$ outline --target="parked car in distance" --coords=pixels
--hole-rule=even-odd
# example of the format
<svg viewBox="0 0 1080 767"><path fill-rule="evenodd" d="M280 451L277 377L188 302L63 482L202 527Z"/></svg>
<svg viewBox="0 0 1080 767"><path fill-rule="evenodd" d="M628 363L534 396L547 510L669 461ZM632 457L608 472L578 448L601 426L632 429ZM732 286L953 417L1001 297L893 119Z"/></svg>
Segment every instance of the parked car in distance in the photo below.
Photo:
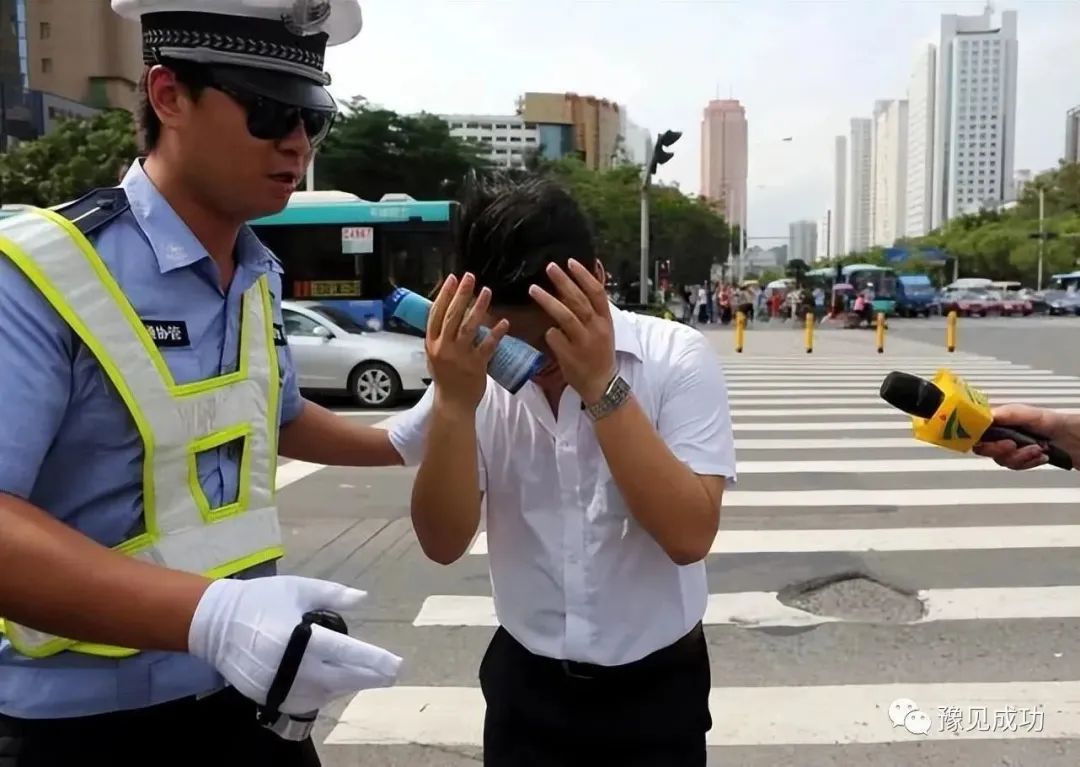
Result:
<svg viewBox="0 0 1080 767"><path fill-rule="evenodd" d="M1002 310L1001 302L987 290L973 290L969 289L948 291L942 296L942 311L946 314L951 311L955 311L961 316L971 316L982 317L992 314L1000 314Z"/></svg>
<svg viewBox="0 0 1080 767"><path fill-rule="evenodd" d="M1032 314L1034 310L1032 302L1023 296L1016 290L1005 290L998 292L992 292L998 299L1001 305L1001 313L1008 316L1017 315L1028 316Z"/></svg>
<svg viewBox="0 0 1080 767"><path fill-rule="evenodd" d="M394 406L406 394L423 391L430 383L423 340L409 335L370 329L359 324L340 308L313 301L282 301L284 330L296 368L299 386L302 390L330 394L348 394L360 406L373 408Z"/></svg>
<svg viewBox="0 0 1080 767"><path fill-rule="evenodd" d="M1046 306L1046 311L1051 315L1080 315L1080 293L1076 292L1070 293L1066 291L1058 290L1048 290L1043 292L1041 300Z"/></svg>

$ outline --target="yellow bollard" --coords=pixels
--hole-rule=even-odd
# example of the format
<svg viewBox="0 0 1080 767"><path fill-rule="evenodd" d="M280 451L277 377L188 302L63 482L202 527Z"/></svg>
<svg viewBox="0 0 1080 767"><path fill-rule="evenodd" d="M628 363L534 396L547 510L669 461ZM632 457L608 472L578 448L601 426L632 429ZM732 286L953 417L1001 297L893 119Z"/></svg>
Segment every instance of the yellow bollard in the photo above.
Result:
<svg viewBox="0 0 1080 767"><path fill-rule="evenodd" d="M880 312L877 314L876 335L877 353L884 353L885 331L885 317L884 313Z"/></svg>
<svg viewBox="0 0 1080 767"><path fill-rule="evenodd" d="M745 323L746 319L744 313L740 311L736 313L735 341L736 347L735 349L737 353L742 353L744 344L745 328Z"/></svg>
<svg viewBox="0 0 1080 767"><path fill-rule="evenodd" d="M957 311L953 310L948 313L946 331L946 343L947 351L951 353L955 351L956 346L957 324L958 316Z"/></svg>
<svg viewBox="0 0 1080 767"><path fill-rule="evenodd" d="M808 354L812 353L813 347L813 335L815 318L813 313L808 311L805 318L805 347Z"/></svg>

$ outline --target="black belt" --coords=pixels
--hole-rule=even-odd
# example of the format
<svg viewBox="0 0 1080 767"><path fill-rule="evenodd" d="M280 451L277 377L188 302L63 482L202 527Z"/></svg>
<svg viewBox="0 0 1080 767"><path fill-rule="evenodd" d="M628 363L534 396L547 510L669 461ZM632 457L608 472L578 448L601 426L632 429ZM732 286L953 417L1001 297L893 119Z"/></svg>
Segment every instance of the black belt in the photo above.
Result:
<svg viewBox="0 0 1080 767"><path fill-rule="evenodd" d="M657 650L638 660L629 663L610 666L560 659L552 659L534 654L519 644L522 650L528 654L537 666L549 668L553 671L557 670L566 676L578 680L590 680L621 679L634 677L664 669L690 658L699 650L704 639L702 624L699 623L684 636L672 644Z"/></svg>

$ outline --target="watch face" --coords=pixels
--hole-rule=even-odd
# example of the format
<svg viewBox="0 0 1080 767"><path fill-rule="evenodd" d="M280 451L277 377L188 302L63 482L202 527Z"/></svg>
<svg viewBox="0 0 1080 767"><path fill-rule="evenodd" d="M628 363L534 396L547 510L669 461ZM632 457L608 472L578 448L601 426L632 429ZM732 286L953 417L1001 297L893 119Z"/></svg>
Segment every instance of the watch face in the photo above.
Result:
<svg viewBox="0 0 1080 767"><path fill-rule="evenodd" d="M612 382L606 394L596 403L588 409L589 414L595 419L609 413L618 407L626 398L630 390L629 384L619 375Z"/></svg>

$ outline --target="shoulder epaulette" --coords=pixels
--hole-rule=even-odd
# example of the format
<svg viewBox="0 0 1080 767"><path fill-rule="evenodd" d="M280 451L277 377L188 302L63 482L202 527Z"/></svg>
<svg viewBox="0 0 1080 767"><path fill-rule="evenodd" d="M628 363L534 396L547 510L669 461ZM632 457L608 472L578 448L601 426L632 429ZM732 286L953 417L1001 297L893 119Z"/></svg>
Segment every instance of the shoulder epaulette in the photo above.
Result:
<svg viewBox="0 0 1080 767"><path fill-rule="evenodd" d="M94 190L80 198L53 208L52 210L68 219L86 236L101 229L129 209L130 205L125 190L120 187L108 187Z"/></svg>

